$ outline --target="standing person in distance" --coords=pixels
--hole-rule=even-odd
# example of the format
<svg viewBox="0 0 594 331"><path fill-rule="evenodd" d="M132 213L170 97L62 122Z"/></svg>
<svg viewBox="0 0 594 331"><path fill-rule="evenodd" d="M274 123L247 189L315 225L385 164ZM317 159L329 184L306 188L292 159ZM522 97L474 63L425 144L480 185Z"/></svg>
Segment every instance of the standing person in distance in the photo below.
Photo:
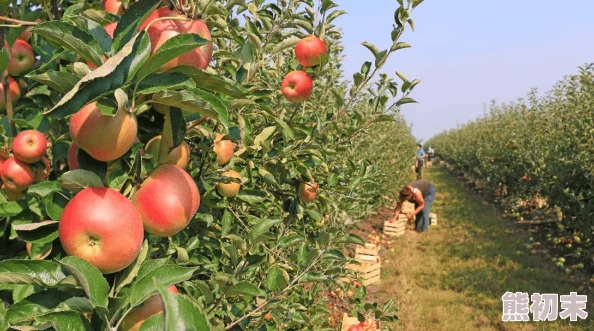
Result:
<svg viewBox="0 0 594 331"><path fill-rule="evenodd" d="M427 151L428 159L427 168L430 168L432 166L432 162L434 158L434 149L430 146Z"/></svg>
<svg viewBox="0 0 594 331"><path fill-rule="evenodd" d="M421 144L418 144L418 148L416 152L416 158L415 171L417 174L417 179L421 179L422 177L422 170L424 163L424 159L425 153L423 149Z"/></svg>
<svg viewBox="0 0 594 331"><path fill-rule="evenodd" d="M395 208L393 217L389 222L393 222L396 220L401 209L404 200L415 204L415 211L407 213L407 217L411 220L415 216L415 230L420 233L428 231L430 223L430 209L436 196L436 190L435 185L426 180L420 179L422 180L416 180L405 185L400 192L399 196L399 200Z"/></svg>

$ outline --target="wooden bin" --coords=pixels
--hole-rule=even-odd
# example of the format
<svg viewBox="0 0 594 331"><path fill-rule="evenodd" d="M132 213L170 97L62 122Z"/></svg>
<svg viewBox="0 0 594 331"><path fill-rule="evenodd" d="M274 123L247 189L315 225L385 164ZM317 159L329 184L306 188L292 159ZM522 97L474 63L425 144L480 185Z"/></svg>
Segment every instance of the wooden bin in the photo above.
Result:
<svg viewBox="0 0 594 331"><path fill-rule="evenodd" d="M398 218L395 222L385 221L384 224L383 233L388 236L394 237L398 237L404 235L406 226L406 217L402 218Z"/></svg>
<svg viewBox="0 0 594 331"><path fill-rule="evenodd" d="M350 316L346 313L344 313L343 316L341 327L341 331L348 331L348 329L352 326L360 323L357 317L354 317ZM376 330L381 330L381 321L377 320L375 320L376 324Z"/></svg>
<svg viewBox="0 0 594 331"><path fill-rule="evenodd" d="M380 281L381 267L379 252L377 245L369 243L366 243L365 247L358 246L356 247L355 258L360 264L351 263L346 265L346 268L359 273L363 284L366 285L374 284Z"/></svg>
<svg viewBox="0 0 594 331"><path fill-rule="evenodd" d="M431 213L429 214L430 218L430 224L433 225L437 225L438 223L437 215L435 213Z"/></svg>

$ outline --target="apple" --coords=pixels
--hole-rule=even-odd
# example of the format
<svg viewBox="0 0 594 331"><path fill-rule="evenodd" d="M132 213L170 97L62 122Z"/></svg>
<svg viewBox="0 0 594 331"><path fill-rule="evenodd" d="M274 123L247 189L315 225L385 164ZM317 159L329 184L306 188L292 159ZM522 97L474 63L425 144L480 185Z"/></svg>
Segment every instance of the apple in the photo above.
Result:
<svg viewBox="0 0 594 331"><path fill-rule="evenodd" d="M41 161L43 162L44 166L43 168L37 168L39 169L35 171L35 182L39 182L45 179L49 176L51 165L49 161L46 157L43 157Z"/></svg>
<svg viewBox="0 0 594 331"><path fill-rule="evenodd" d="M191 176L185 171L179 167L171 164L162 164L153 171L142 184L136 193L132 196L132 202L138 211L144 224L145 231L150 234L162 237L172 236L184 229L196 213L199 207L200 201L200 195L197 186Z"/></svg>
<svg viewBox="0 0 594 331"><path fill-rule="evenodd" d="M98 268L104 274L115 273L125 268L135 260L140 252L144 238L143 224L140 216L131 201L120 193L110 188L104 187L88 187L79 192L69 201L64 209L60 219L58 231L60 241L65 252L69 255L81 258Z"/></svg>
<svg viewBox="0 0 594 331"><path fill-rule="evenodd" d="M78 152L79 148L76 144L76 143L72 142L69 147L67 160L68 162L68 166L70 170L75 170L80 168L78 161Z"/></svg>
<svg viewBox="0 0 594 331"><path fill-rule="evenodd" d="M47 148L47 140L44 135L44 134L36 130L25 130L18 133L13 142L12 147L14 157L19 160L31 164L40 161L45 155Z"/></svg>
<svg viewBox="0 0 594 331"><path fill-rule="evenodd" d="M132 311L125 316L119 329L121 331L138 331L145 320L151 316L163 312L164 308L162 300L160 294L155 294L147 299L143 304ZM180 293L174 285L168 286L168 291L175 293Z"/></svg>
<svg viewBox="0 0 594 331"><path fill-rule="evenodd" d="M6 160L5 158L1 157L0 158L0 173L2 168L2 167L4 163Z"/></svg>
<svg viewBox="0 0 594 331"><path fill-rule="evenodd" d="M229 140L223 140L224 135L220 134L216 134L215 139L213 150L217 156L217 161L219 165L223 165L230 161L232 157L234 152L234 148L232 142Z"/></svg>
<svg viewBox="0 0 594 331"><path fill-rule="evenodd" d="M309 35L302 39L296 44L295 49L295 55L299 63L304 67L309 67L314 66L320 64L322 55L327 53L326 45L321 39L313 35Z"/></svg>
<svg viewBox="0 0 594 331"><path fill-rule="evenodd" d="M35 61L35 56L32 47L25 40L17 39L10 49L10 58L7 69L9 74L12 76L18 76L28 71L32 68Z"/></svg>
<svg viewBox="0 0 594 331"><path fill-rule="evenodd" d="M288 73L283 79L281 87L281 91L284 97L289 101L295 103L300 103L306 101L311 96L313 89L313 81L306 72L297 70Z"/></svg>
<svg viewBox="0 0 594 331"><path fill-rule="evenodd" d="M311 182L301 182L301 183L299 187L299 199L304 202L310 202L314 200L315 200L319 186L319 184Z"/></svg>
<svg viewBox="0 0 594 331"><path fill-rule="evenodd" d="M192 20L180 20L170 19L154 21L157 18L172 16L175 17L185 17L182 15L166 7L158 9L150 15L140 27L140 29L146 28L151 44L151 56L168 40L177 35L187 33L195 34L206 40L211 40L211 35L206 23L202 20L190 19ZM199 69L203 69L207 68L212 56L213 48L212 41L208 43L187 52L171 60L159 68L160 72L181 65L191 66Z"/></svg>
<svg viewBox="0 0 594 331"><path fill-rule="evenodd" d="M8 199L8 200L13 201L19 200L24 198L26 195L26 193L25 192L17 191L13 191L6 188L5 185L1 185L4 190Z"/></svg>
<svg viewBox="0 0 594 331"><path fill-rule="evenodd" d="M114 160L121 157L130 149L137 137L137 129L138 129L136 117L132 114L123 110L118 111L115 116L103 115L96 106L95 101L83 107L80 111L71 116L69 126L71 137L78 147L83 149L90 155L97 160L106 162Z"/></svg>
<svg viewBox="0 0 594 331"><path fill-rule="evenodd" d="M102 5L105 11L109 13L117 15L121 15L124 13L124 9L123 4L121 0L102 0Z"/></svg>
<svg viewBox="0 0 594 331"><path fill-rule="evenodd" d="M11 100L14 107L15 102L20 98L21 94L20 88L19 85L15 79L9 76L5 82L6 83L0 85L0 110L5 110L6 108L6 102L4 90L4 85L8 84L9 91Z"/></svg>
<svg viewBox="0 0 594 331"><path fill-rule="evenodd" d="M178 146L172 150L170 152L165 160L159 160L160 153L161 135L154 137L148 141L145 148L145 152L151 154L152 158L153 164L172 164L177 166L183 169L187 168L188 164L190 160L190 149L187 143L184 141Z"/></svg>
<svg viewBox="0 0 594 331"><path fill-rule="evenodd" d="M6 190L15 191L21 192L27 189L30 185L34 183L35 179L35 173L28 164L11 157L5 161L0 172L1 177L4 183Z"/></svg>
<svg viewBox="0 0 594 331"><path fill-rule="evenodd" d="M360 324L356 324L351 326L348 328L348 331L363 331L363 326L360 325Z"/></svg>
<svg viewBox="0 0 594 331"><path fill-rule="evenodd" d="M114 34L116 27L117 29L118 22L112 22L105 25L104 28L107 34L113 39L114 38Z"/></svg>
<svg viewBox="0 0 594 331"><path fill-rule="evenodd" d="M219 182L215 185L217 186L217 191L223 196L229 198L233 197L238 194L239 191L242 184L234 182L226 183ZM222 173L221 175L225 177L236 178L242 180L241 174L234 170L229 170Z"/></svg>
<svg viewBox="0 0 594 331"><path fill-rule="evenodd" d="M272 315L271 313L267 313L264 315L264 319L268 321L272 319Z"/></svg>

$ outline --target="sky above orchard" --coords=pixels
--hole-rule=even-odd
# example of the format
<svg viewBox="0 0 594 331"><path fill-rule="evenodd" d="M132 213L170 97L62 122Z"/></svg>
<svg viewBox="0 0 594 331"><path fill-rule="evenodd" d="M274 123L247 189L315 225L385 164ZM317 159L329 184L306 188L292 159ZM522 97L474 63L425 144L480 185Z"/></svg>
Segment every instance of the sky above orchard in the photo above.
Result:
<svg viewBox="0 0 594 331"><path fill-rule="evenodd" d="M438 133L483 115L484 105L495 99L499 102L508 102L527 95L531 88L538 88L541 95L553 87L554 83L565 75L578 73L578 66L588 62L594 62L594 0L425 0L412 14L415 24L415 33L407 31L401 40L411 44L412 48L401 50L386 63L383 72L399 80L393 73L397 70L403 72L409 80L419 77L422 81L411 94L420 103L404 105L402 112L407 121L413 125L413 133L419 139L426 140ZM344 32L345 61L343 67L348 78L361 67L362 62L371 59L371 53L360 44L364 41L374 42L381 50L391 46L390 33L394 22L393 14L397 6L396 0L344 0L336 2L349 13L334 21Z"/></svg>

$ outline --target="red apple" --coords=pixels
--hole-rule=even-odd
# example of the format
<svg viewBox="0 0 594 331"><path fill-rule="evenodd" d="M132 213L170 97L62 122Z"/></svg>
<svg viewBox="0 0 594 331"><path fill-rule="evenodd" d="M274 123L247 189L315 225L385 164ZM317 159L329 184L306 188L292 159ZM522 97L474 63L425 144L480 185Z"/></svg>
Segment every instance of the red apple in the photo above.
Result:
<svg viewBox="0 0 594 331"><path fill-rule="evenodd" d="M196 34L204 39L211 40L210 32L206 24L203 20L178 20L170 19L157 21L149 25L154 19L171 16L176 17L182 17L184 16L170 10L166 6L157 10L141 25L140 29L147 28L147 32L151 43L151 56L169 39L180 34L187 33L191 33ZM159 68L161 72L179 65L193 66L199 69L205 69L208 65L212 56L213 46L212 41L202 46L192 50L173 59Z"/></svg>
<svg viewBox="0 0 594 331"><path fill-rule="evenodd" d="M305 183L306 182L301 182L299 189L299 197L301 201L306 202L310 202L314 200L315 200L319 186L319 184L311 182Z"/></svg>
<svg viewBox="0 0 594 331"><path fill-rule="evenodd" d="M45 179L49 176L51 165L49 161L46 157L43 157L42 159L44 166L44 168L39 168L35 173L35 182L39 182Z"/></svg>
<svg viewBox="0 0 594 331"><path fill-rule="evenodd" d="M281 90L284 97L289 101L295 103L300 103L307 100L311 96L313 89L313 81L306 72L302 71L292 71L286 75L282 82Z"/></svg>
<svg viewBox="0 0 594 331"><path fill-rule="evenodd" d="M5 161L0 172L1 177L4 183L6 190L15 191L23 191L27 189L30 185L34 183L35 179L35 173L28 164L11 157Z"/></svg>
<svg viewBox="0 0 594 331"><path fill-rule="evenodd" d="M268 321L272 319L272 315L271 313L267 313L264 315L264 319Z"/></svg>
<svg viewBox="0 0 594 331"><path fill-rule="evenodd" d="M112 22L105 25L104 28L107 34L113 39L115 30L117 27L118 22Z"/></svg>
<svg viewBox="0 0 594 331"><path fill-rule="evenodd" d="M314 66L320 64L322 55L327 53L326 45L322 40L315 36L311 35L302 39L296 44L295 49L295 55L299 63L304 67L309 67Z"/></svg>
<svg viewBox="0 0 594 331"><path fill-rule="evenodd" d="M124 9L123 4L121 0L102 0L102 5L105 11L114 14L118 15L122 15L124 13Z"/></svg>
<svg viewBox="0 0 594 331"><path fill-rule="evenodd" d="M70 170L75 170L80 168L78 161L78 155L79 147L73 142L72 142L69 147L68 152L68 159L67 157L68 162L68 166Z"/></svg>
<svg viewBox="0 0 594 331"><path fill-rule="evenodd" d="M86 105L78 112L71 116L70 121L70 133L73 140L79 148L81 148L97 160L106 162L114 160L124 155L131 147L137 137L137 124L136 117L132 114L122 110L117 112L116 116L102 115L94 102Z"/></svg>
<svg viewBox="0 0 594 331"><path fill-rule="evenodd" d="M158 236L163 237L173 236L185 228L196 213L199 207L200 201L200 195L197 187L191 176L185 171L177 166L169 164L164 164L157 167L142 184L132 198L132 202L138 211L144 224L144 228L147 233Z"/></svg>
<svg viewBox="0 0 594 331"><path fill-rule="evenodd" d="M18 83L17 83L15 79L9 76L5 82L5 84L8 84L9 91L12 103L13 107L15 103L15 102L20 98L21 94L20 88ZM5 110L6 108L6 101L4 93L4 84L0 84L0 110Z"/></svg>
<svg viewBox="0 0 594 331"><path fill-rule="evenodd" d="M19 160L31 164L40 161L45 155L47 148L47 140L44 135L44 134L36 130L24 130L17 134L13 142L12 147L14 157Z"/></svg>
<svg viewBox="0 0 594 331"><path fill-rule="evenodd" d="M217 161L219 165L223 165L230 161L232 157L234 152L234 148L232 142L229 140L222 140L224 135L220 134L216 134L215 139L215 143L213 149L217 156Z"/></svg>
<svg viewBox="0 0 594 331"><path fill-rule="evenodd" d="M159 154L161 139L160 135L153 138L146 143L145 151L151 155L156 164L161 163L158 161L162 161L161 164L172 164L184 169L188 166L190 159L190 150L188 145L185 141L177 147L172 150L169 154L166 160L159 160Z"/></svg>
<svg viewBox="0 0 594 331"><path fill-rule="evenodd" d="M155 294L147 299L142 305L134 310L127 314L123 321L119 330L122 331L136 331L140 330L140 327L145 320L151 316L163 312L164 308L160 294ZM173 293L180 293L174 285L168 287L169 291Z"/></svg>
<svg viewBox="0 0 594 331"><path fill-rule="evenodd" d="M233 197L238 194L239 191L242 184L233 182L225 183L220 182L216 184L218 192L223 196L229 198ZM222 173L221 175L226 177L235 178L242 180L241 174L234 170L229 170Z"/></svg>
<svg viewBox="0 0 594 331"><path fill-rule="evenodd" d="M10 58L7 69L9 74L12 76L18 76L28 71L32 68L35 61L35 58L32 47L25 41L17 39L10 49Z"/></svg>
<svg viewBox="0 0 594 331"><path fill-rule="evenodd" d="M124 269L136 259L141 250L144 237L142 221L133 204L124 196L115 190L104 187L88 187L76 194L68 203L64 209L59 224L59 239L66 254L81 258L98 268L103 274L110 274Z"/></svg>

